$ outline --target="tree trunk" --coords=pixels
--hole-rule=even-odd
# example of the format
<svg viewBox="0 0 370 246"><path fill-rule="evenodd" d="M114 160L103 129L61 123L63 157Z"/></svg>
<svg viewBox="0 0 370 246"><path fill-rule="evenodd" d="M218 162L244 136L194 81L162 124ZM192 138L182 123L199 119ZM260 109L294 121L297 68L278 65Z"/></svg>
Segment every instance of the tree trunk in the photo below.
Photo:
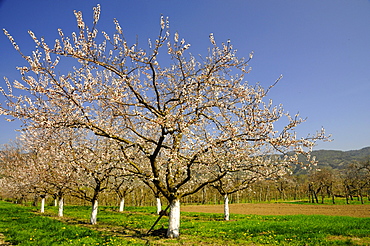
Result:
<svg viewBox="0 0 370 246"><path fill-rule="evenodd" d="M347 185L345 187L345 191L346 195L345 193L346 199L346 204L349 204L349 189Z"/></svg>
<svg viewBox="0 0 370 246"><path fill-rule="evenodd" d="M266 189L266 193L265 200L270 202L270 186L268 185Z"/></svg>
<svg viewBox="0 0 370 246"><path fill-rule="evenodd" d="M124 211L125 203L125 198L123 197L121 197L119 209L119 212L123 212Z"/></svg>
<svg viewBox="0 0 370 246"><path fill-rule="evenodd" d="M309 190L308 194L309 192L309 201L310 199L311 203L315 203L315 201L314 196L315 198L314 193L315 193L313 188L312 185L313 184L309 184L308 188Z"/></svg>
<svg viewBox="0 0 370 246"><path fill-rule="evenodd" d="M160 213L162 209L162 207L160 197L156 197L156 204L157 214L161 214Z"/></svg>
<svg viewBox="0 0 370 246"><path fill-rule="evenodd" d="M179 237L180 221L180 200L177 198L171 201L170 200L170 205L169 222L169 226L167 232L167 237L170 238L177 238Z"/></svg>
<svg viewBox="0 0 370 246"><path fill-rule="evenodd" d="M45 209L44 211L45 205L45 196L41 196L42 200L41 198L41 207L40 212L43 213L44 213Z"/></svg>
<svg viewBox="0 0 370 246"><path fill-rule="evenodd" d="M38 205L38 196L39 195L35 194L32 204L32 206L37 207Z"/></svg>
<svg viewBox="0 0 370 246"><path fill-rule="evenodd" d="M318 188L316 192L313 188L313 193L315 200L317 204L319 203L318 196L319 193L321 189L320 187L319 190Z"/></svg>
<svg viewBox="0 0 370 246"><path fill-rule="evenodd" d="M97 199L93 199L92 202L92 208L91 212L90 223L94 225L95 224L97 223L97 219L98 207L98 201Z"/></svg>
<svg viewBox="0 0 370 246"><path fill-rule="evenodd" d="M321 199L321 203L324 204L324 202L325 194L322 194Z"/></svg>
<svg viewBox="0 0 370 246"><path fill-rule="evenodd" d="M224 194L224 220L227 221L229 220L229 201L228 194Z"/></svg>
<svg viewBox="0 0 370 246"><path fill-rule="evenodd" d="M138 206L143 206L145 198L145 194L143 188L140 188L140 205Z"/></svg>
<svg viewBox="0 0 370 246"><path fill-rule="evenodd" d="M63 196L62 196L58 198L58 215L59 217L63 217L64 204L64 200Z"/></svg>

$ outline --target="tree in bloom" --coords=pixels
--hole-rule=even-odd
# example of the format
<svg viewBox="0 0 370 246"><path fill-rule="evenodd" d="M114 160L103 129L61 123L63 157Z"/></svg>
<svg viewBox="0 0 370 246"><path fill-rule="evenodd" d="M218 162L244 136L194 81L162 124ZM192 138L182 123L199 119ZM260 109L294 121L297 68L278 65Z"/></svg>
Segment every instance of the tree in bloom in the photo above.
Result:
<svg viewBox="0 0 370 246"><path fill-rule="evenodd" d="M113 178L120 177L116 174L124 175L124 165L122 153L117 142L111 139L85 135L83 131L79 131L79 133L69 144L69 154L71 162L75 172L79 176L74 181L70 189L71 195L87 201L91 202L91 209L90 224L96 224L97 220L99 196L103 192L114 188Z"/></svg>
<svg viewBox="0 0 370 246"><path fill-rule="evenodd" d="M38 153L37 158L38 156L37 162L35 162L35 166L40 170L39 172L43 173L43 181L48 185L47 193L51 195L56 199L56 203L58 206L58 216L62 218L64 207L64 195L70 191L73 187L74 182L78 177L73 161L70 157L70 151L69 144L78 133L70 129L33 129L35 130L25 132L20 136L20 140L23 144L23 146L27 146L28 151Z"/></svg>
<svg viewBox="0 0 370 246"><path fill-rule="evenodd" d="M1 154L1 160L2 166L1 170L3 178L3 184L2 189L5 189L12 193L19 194L22 196L27 196L27 194L34 194L34 204L36 207L38 198L41 197L41 203L40 212L44 213L45 199L50 190L50 188L46 180L46 174L44 170L44 163L42 159L42 154L38 151L28 148L19 141L16 146L7 146Z"/></svg>
<svg viewBox="0 0 370 246"><path fill-rule="evenodd" d="M128 175L123 172L118 172L111 178L112 180L112 188L111 188L117 195L119 199L119 212L123 212L125 208L125 200L126 196L130 193L136 188L138 187L138 181L136 177L132 175Z"/></svg>
<svg viewBox="0 0 370 246"><path fill-rule="evenodd" d="M224 151L219 153L215 158L223 160L220 163L229 163L235 167L231 170L223 177L216 182L209 185L217 190L224 199L224 219L229 221L229 195L230 195L239 191L250 188L252 184L258 181L270 179L269 180L278 178L283 176L290 172L290 162L286 159L281 159L279 156L260 153L259 154L255 153L252 155L248 153L248 149L243 150L241 145L236 151L242 151L241 154L236 154L228 148Z"/></svg>
<svg viewBox="0 0 370 246"><path fill-rule="evenodd" d="M282 106L274 106L271 100L266 99L268 92L277 82L267 89L259 85L249 84L244 78L250 71L248 63L252 58L252 52L247 59L238 57L230 41L218 45L211 33L210 38L210 47L206 56L197 58L188 52L190 46L178 33L170 34L168 19L161 17L159 35L153 42L149 40L147 49L139 48L137 43L130 45L125 39L119 22L115 20L116 33L110 35L103 31L102 43L97 27L100 11L99 4L94 10L94 20L91 28L86 25L80 12L74 11L77 20L78 32L68 37L59 29L60 38L50 47L43 38L38 39L32 31L29 32L38 47L31 56L25 55L8 32L3 30L13 45L27 61L29 66L18 67L23 80L11 83L6 79L8 90L1 90L8 103L1 107L1 113L22 120L26 128L86 128L93 134L117 141L125 158L128 171L146 182L152 183L168 201L170 205L168 237L175 238L180 235L180 198L196 193L207 185L218 181L232 172L236 172L240 166L214 158L228 145L238 160L246 149L250 157L273 151L284 155L289 151L308 156L316 140L326 139L323 129L315 134L302 138L297 138L294 128L304 121L298 115L292 116L285 112ZM68 73L60 73L56 72L58 61L73 58L76 62ZM289 161L298 160L297 155L289 156ZM280 129L276 129L274 125L285 125Z"/></svg>
<svg viewBox="0 0 370 246"><path fill-rule="evenodd" d="M0 152L0 162L1 166L0 171L1 183L0 190L1 194L7 197L14 199L18 203L22 203L27 198L29 194L33 193L33 190L30 186L29 179L27 179L28 175L22 170L23 168L24 153L18 143L7 144L3 146Z"/></svg>
<svg viewBox="0 0 370 246"><path fill-rule="evenodd" d="M69 140L71 131L59 130L52 131L49 129L39 129L35 130L22 132L17 141L17 148L12 148L8 147L4 150L2 158L4 165L2 170L4 174L8 179L7 184L17 188L22 184L30 190L41 196L41 211L44 211L45 199L46 195L50 195L54 197L58 205L58 216L63 217L64 195L71 189L72 181L77 178L75 170L70 162L69 151L67 144Z"/></svg>

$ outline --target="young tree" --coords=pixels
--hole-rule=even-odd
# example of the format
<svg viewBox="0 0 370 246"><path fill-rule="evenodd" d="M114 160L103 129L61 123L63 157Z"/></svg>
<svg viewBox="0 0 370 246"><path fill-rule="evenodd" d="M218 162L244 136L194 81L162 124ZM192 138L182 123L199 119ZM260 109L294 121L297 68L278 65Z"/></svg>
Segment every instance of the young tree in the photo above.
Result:
<svg viewBox="0 0 370 246"><path fill-rule="evenodd" d="M100 6L94 7L94 20L91 29L84 23L81 12L75 12L79 33L73 33L70 39L59 29L60 39L56 40L54 46L48 46L43 38L38 39L32 31L29 32L38 47L31 57L24 55L9 33L3 30L15 47L30 65L19 68L23 82L15 81L12 86L7 79L9 89L2 91L7 100L7 107L1 107L1 113L23 120L26 127L57 128L85 128L97 135L118 141L129 165L128 170L139 178L153 183L170 204L169 225L167 236L172 238L179 237L180 221L180 199L196 192L236 170L235 166L212 159L212 154L221 150L225 144L231 143L235 146L250 146L250 155L265 149L273 149L284 154L291 150L308 155L317 139L326 139L323 130L305 138L297 138L293 129L304 121L297 115L292 117L283 110L282 106L273 106L272 102L265 99L272 86L266 89L259 85L248 84L245 80L245 75L249 73L248 63L252 57L252 52L247 59L239 59L230 42L217 45L212 33L210 37L211 47L208 51L208 55L199 59L187 52L190 46L176 33L170 36L168 19L161 17L159 36L152 43L149 39L149 46L147 50L139 48L137 44L129 45L125 39L120 24L115 20L116 33L110 36L103 31L104 40L99 43L97 25L100 13ZM64 57L73 58L76 62L69 73L63 74L56 73L57 63ZM278 122L286 125L280 130L276 130L273 125ZM13 87L22 92L18 95L13 91Z"/></svg>
<svg viewBox="0 0 370 246"><path fill-rule="evenodd" d="M2 148L0 152L1 174L1 184L0 189L2 194L9 198L14 198L17 202L22 203L27 197L29 193L32 193L29 184L28 179L25 177L26 173L22 170L24 165L22 156L25 154L19 144L20 143L13 144L5 144Z"/></svg>
<svg viewBox="0 0 370 246"><path fill-rule="evenodd" d="M117 177L117 173L124 174L124 163L120 148L116 141L106 138L84 135L81 131L78 137L74 138L72 142L69 143L69 154L71 157L75 172L80 176L74 180L75 184L71 187L71 195L91 202L91 209L90 224L97 224L98 205L100 193L113 188L112 178Z"/></svg>
<svg viewBox="0 0 370 246"><path fill-rule="evenodd" d="M64 207L64 196L72 187L73 181L77 179L77 174L75 171L71 158L69 157L70 151L68 144L71 140L76 135L75 131L68 129L56 129L52 130L48 129L36 129L22 133L20 138L23 144L31 151L38 153L38 160L36 164L40 170L44 175L44 181L48 186L47 193L51 195L56 199L56 203L58 206L58 216L62 218Z"/></svg>
<svg viewBox="0 0 370 246"><path fill-rule="evenodd" d="M369 189L370 187L370 160L366 160L368 161L362 161L354 162L348 165L345 170L344 174L344 178L343 180L346 192L346 199L348 204L349 202L349 197L350 197L352 201L354 195L358 197L362 204L364 203L363 198L363 193L365 189Z"/></svg>
<svg viewBox="0 0 370 246"><path fill-rule="evenodd" d="M159 216L162 210L162 205L160 197L160 193L161 194L157 187L151 182L144 181L144 182L150 189L153 193L155 198L156 204L156 212Z"/></svg>
<svg viewBox="0 0 370 246"><path fill-rule="evenodd" d="M111 188L117 195L119 199L119 212L123 212L125 207L125 200L126 196L134 190L137 186L137 182L138 182L137 178L135 178L135 176L130 175L125 175L121 172L119 172L112 177L112 188Z"/></svg>
<svg viewBox="0 0 370 246"><path fill-rule="evenodd" d="M251 154L250 152L250 147L243 149L243 146L232 147L230 146L226 146L226 150L219 153L214 158L221 161L219 162L224 165L228 163L234 168L229 169L229 173L211 185L214 188L219 192L224 199L224 219L229 221L229 195L248 188L254 183L261 180L274 179L281 177L289 172L289 164L288 160L279 158L279 156L273 155L268 155L265 153L257 153L255 148ZM242 153L242 154L235 153L235 150ZM221 170L225 168L220 165ZM234 151L230 150L234 149Z"/></svg>
<svg viewBox="0 0 370 246"><path fill-rule="evenodd" d="M3 152L1 156L3 182L6 184L2 187L12 192L18 192L21 194L34 194L34 206L37 206L37 199L41 197L41 203L40 212L44 213L45 199L50 188L45 180L44 163L42 157L42 153L29 148L25 145L18 142L17 146L8 147L7 150Z"/></svg>
<svg viewBox="0 0 370 246"><path fill-rule="evenodd" d="M324 168L320 169L318 169L312 170L309 174L309 193L311 197L311 201L314 203L315 200L317 204L318 202L318 195L321 194L321 203L324 203L324 199L326 195L331 196L333 200L334 198L332 193L332 189L334 180L334 173L332 169Z"/></svg>

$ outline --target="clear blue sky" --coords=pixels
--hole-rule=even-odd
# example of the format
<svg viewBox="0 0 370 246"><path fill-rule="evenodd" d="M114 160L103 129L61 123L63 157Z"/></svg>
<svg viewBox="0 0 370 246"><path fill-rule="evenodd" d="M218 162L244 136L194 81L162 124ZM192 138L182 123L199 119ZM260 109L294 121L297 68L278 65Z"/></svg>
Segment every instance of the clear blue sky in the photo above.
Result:
<svg viewBox="0 0 370 246"><path fill-rule="evenodd" d="M352 150L370 146L370 0L227 0L100 0L0 0L0 27L5 28L11 33L25 53L29 54L34 47L33 42L27 33L28 29L34 31L37 36L44 36L51 44L58 35L57 29L61 27L66 35L77 29L73 10L82 10L87 24L92 22L92 7L100 2L102 10L99 29L111 33L114 29L113 18L117 18L121 24L128 40L135 41L137 35L141 44L146 47L147 38L155 39L159 30L159 19L161 14L170 18L171 32L176 31L192 45L190 51L194 54L206 54L209 44L208 37L211 32L219 43L230 39L240 56L247 56L252 49L255 55L250 64L253 69L247 80L251 83L259 82L265 86L270 86L282 73L284 77L269 95L276 105L282 103L285 109L293 115L298 112L308 120L296 130L302 135L315 132L323 126L333 137L334 141L329 143L319 143L316 149ZM26 65L4 35L0 33L0 84L4 87L4 75L11 80L20 78L15 66ZM19 122L8 122L0 119L0 145L16 137L14 130L19 126Z"/></svg>

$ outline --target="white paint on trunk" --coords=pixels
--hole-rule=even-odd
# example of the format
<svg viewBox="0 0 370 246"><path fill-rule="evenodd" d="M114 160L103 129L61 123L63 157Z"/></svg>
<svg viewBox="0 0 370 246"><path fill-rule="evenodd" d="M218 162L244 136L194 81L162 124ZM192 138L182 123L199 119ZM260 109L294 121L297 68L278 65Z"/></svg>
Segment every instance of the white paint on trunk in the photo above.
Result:
<svg viewBox="0 0 370 246"><path fill-rule="evenodd" d="M120 201L119 212L123 212L125 207L125 200L123 196Z"/></svg>
<svg viewBox="0 0 370 246"><path fill-rule="evenodd" d="M97 222L98 206L98 200L94 200L92 203L92 207L90 221L91 224L96 224Z"/></svg>
<svg viewBox="0 0 370 246"><path fill-rule="evenodd" d="M44 213L45 209L44 211L45 207L45 197L42 197L41 202L41 207L40 212L43 213Z"/></svg>
<svg viewBox="0 0 370 246"><path fill-rule="evenodd" d="M229 201L228 194L225 194L224 197L224 220L228 221L229 219Z"/></svg>
<svg viewBox="0 0 370 246"><path fill-rule="evenodd" d="M156 197L156 202L157 214L160 214L160 212L162 209L162 207L160 197Z"/></svg>
<svg viewBox="0 0 370 246"><path fill-rule="evenodd" d="M170 238L177 238L179 237L180 221L180 200L178 199L174 199L176 200L171 201L170 205L169 222L169 226L167 232L167 237Z"/></svg>
<svg viewBox="0 0 370 246"><path fill-rule="evenodd" d="M58 201L55 197L54 202L54 206L57 207L58 205Z"/></svg>
<svg viewBox="0 0 370 246"><path fill-rule="evenodd" d="M58 204L58 215L59 217L63 217L64 203L64 199L63 197L59 197Z"/></svg>

